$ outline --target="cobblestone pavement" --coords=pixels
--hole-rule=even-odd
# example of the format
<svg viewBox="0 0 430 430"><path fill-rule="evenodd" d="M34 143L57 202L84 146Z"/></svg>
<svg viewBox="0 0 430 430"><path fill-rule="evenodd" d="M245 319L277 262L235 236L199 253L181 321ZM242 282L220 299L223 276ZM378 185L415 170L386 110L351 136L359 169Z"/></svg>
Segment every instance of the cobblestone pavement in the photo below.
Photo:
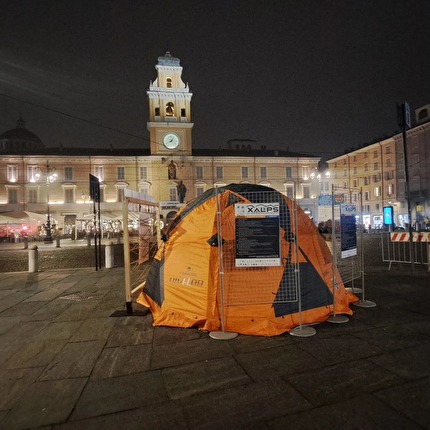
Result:
<svg viewBox="0 0 430 430"><path fill-rule="evenodd" d="M18 272L0 273L0 428L5 430L37 428L48 429L229 429L430 429L430 275L423 270L373 268L365 275L366 303L372 301L377 305L371 308L354 306L354 314L346 324L323 323L315 326L316 336L302 338L286 334L271 338L240 335L233 340L221 341L210 338L209 333L196 330L152 326L152 316L134 303L134 315L125 315L124 268L95 270L91 268L48 270L36 273Z"/></svg>
<svg viewBox="0 0 430 430"><path fill-rule="evenodd" d="M29 249L33 246L37 246L38 250L39 266L39 270L62 269L88 267L95 267L95 250L93 242L89 247L86 240L75 240L65 239L60 241L60 248L55 242L51 244L46 244L42 242L29 242L28 248L24 248L24 243L0 243L0 272L24 271L28 271L28 257ZM116 266L123 266L123 245L115 242L113 246L114 250L114 260ZM104 266L105 256L105 244L113 242L105 239L101 251L102 266Z"/></svg>

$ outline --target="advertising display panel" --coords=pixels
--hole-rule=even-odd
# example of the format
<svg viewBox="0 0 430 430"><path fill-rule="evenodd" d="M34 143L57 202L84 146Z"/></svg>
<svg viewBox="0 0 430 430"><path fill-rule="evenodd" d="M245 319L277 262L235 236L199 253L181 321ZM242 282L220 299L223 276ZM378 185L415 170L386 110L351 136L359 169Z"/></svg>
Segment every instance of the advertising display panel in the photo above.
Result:
<svg viewBox="0 0 430 430"><path fill-rule="evenodd" d="M394 210L393 206L385 206L383 209L383 221L384 225L391 226L394 224Z"/></svg>

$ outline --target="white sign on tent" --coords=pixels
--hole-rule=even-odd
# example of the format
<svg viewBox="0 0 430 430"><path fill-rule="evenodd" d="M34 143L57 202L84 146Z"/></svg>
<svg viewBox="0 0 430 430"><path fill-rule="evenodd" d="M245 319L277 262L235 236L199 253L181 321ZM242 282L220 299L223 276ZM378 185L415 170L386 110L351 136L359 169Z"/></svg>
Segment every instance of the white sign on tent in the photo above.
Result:
<svg viewBox="0 0 430 430"><path fill-rule="evenodd" d="M236 257L235 261L236 267L281 266L280 240L279 203L243 203L235 204L236 246Z"/></svg>

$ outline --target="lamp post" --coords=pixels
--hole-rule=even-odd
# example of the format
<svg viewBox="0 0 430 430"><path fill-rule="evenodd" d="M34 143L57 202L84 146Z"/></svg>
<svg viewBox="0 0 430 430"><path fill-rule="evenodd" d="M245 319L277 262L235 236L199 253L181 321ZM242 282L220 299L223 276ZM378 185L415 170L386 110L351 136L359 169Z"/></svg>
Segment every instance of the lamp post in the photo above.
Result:
<svg viewBox="0 0 430 430"><path fill-rule="evenodd" d="M49 203L49 188L50 184L54 182L57 178L56 170L55 167L49 166L49 162L47 160L46 167L42 169L38 168L35 177L38 181L42 175L46 176L47 196L47 220L45 226L45 232L46 234L44 240L45 243L53 243L51 228L51 219Z"/></svg>
<svg viewBox="0 0 430 430"><path fill-rule="evenodd" d="M329 187L328 184L331 175L329 170L327 170L320 172L316 169L311 172L309 176L313 184L313 188L315 189L315 184L317 183L319 188L316 193L312 195L313 200L314 220L318 223L320 222L319 215L320 215L319 210L319 197L323 194L328 194Z"/></svg>

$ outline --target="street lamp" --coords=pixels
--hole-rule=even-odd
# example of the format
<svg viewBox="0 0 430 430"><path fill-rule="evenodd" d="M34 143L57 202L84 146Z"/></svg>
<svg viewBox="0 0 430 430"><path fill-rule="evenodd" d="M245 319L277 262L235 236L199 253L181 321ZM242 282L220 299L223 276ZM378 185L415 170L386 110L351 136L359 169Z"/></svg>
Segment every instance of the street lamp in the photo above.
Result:
<svg viewBox="0 0 430 430"><path fill-rule="evenodd" d="M35 180L39 180L42 175L46 176L47 196L47 220L45 225L45 229L46 235L44 239L44 243L53 243L51 228L51 220L49 202L49 188L50 184L54 182L57 178L56 170L55 167L49 166L49 162L47 160L46 167L42 169L38 168L35 175Z"/></svg>
<svg viewBox="0 0 430 430"><path fill-rule="evenodd" d="M311 197L313 200L314 221L319 222L320 211L319 210L319 196L324 194L328 194L329 189L328 182L330 178L331 174L329 170L319 171L316 167L309 175L309 179L311 182L314 192L317 183L318 189L315 194L312 194Z"/></svg>

